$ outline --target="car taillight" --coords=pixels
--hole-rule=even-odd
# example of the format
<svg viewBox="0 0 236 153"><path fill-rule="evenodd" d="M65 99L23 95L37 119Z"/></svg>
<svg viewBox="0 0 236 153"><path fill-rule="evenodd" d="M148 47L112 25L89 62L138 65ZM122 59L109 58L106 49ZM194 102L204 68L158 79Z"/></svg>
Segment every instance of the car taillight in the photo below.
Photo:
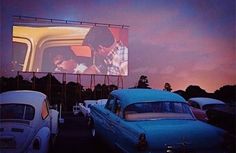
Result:
<svg viewBox="0 0 236 153"><path fill-rule="evenodd" d="M138 144L137 143L137 148L139 151L143 151L147 149L147 144L148 146L147 142L146 137L144 133L143 133L139 135Z"/></svg>
<svg viewBox="0 0 236 153"><path fill-rule="evenodd" d="M173 153L174 151L173 146L169 145L166 145L166 153Z"/></svg>
<svg viewBox="0 0 236 153"><path fill-rule="evenodd" d="M49 114L48 107L47 108L47 103L44 101L42 105L41 114L43 120L46 119Z"/></svg>
<svg viewBox="0 0 236 153"><path fill-rule="evenodd" d="M40 141L37 137L35 140L34 138L33 147L34 150L39 150L40 148Z"/></svg>

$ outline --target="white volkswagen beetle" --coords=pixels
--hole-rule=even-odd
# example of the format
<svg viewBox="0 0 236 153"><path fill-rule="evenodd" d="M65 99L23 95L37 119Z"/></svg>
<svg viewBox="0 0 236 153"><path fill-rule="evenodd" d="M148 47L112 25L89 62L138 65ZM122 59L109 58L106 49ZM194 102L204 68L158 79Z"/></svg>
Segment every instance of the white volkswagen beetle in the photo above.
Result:
<svg viewBox="0 0 236 153"><path fill-rule="evenodd" d="M0 93L0 148L1 152L8 153L20 153L24 152L37 153L44 153L48 152L49 147L52 141L56 136L58 132L58 120L59 112L53 109L49 109L49 104L46 95L40 92L27 90L19 90L15 91L11 91Z"/></svg>

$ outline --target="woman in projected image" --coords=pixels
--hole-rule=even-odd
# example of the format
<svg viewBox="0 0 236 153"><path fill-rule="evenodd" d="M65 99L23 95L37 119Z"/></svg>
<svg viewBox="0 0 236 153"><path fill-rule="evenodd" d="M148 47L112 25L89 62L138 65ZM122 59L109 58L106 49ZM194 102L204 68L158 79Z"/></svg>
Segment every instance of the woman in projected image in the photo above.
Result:
<svg viewBox="0 0 236 153"><path fill-rule="evenodd" d="M108 27L101 27L95 26L91 28L91 29L86 36L86 37L83 43L84 46L89 46L91 49L93 53L93 59L92 57L93 62L92 66L91 66L83 72L85 73L93 74L97 74L118 75L127 75L128 52L128 50L126 46L119 40L117 41Z"/></svg>

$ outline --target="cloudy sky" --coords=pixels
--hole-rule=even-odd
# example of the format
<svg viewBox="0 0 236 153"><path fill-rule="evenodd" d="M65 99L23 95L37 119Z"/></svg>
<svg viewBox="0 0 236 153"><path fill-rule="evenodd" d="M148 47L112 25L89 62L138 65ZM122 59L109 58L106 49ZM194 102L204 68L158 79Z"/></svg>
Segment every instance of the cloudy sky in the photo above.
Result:
<svg viewBox="0 0 236 153"><path fill-rule="evenodd" d="M96 22L125 25L129 25L129 75L123 79L125 87L134 86L141 75L147 75L149 80L150 87L162 89L165 82L169 82L172 86L173 90L185 89L190 85L197 85L209 92L213 92L220 87L227 84L236 84L236 48L235 43L236 25L235 0L95 0L91 1L85 0L39 0L35 1L29 0L2 0L1 10L2 16L1 22L2 32L2 42L6 42L1 51L8 51L10 39L10 32L3 32L10 27L6 28L12 24L10 19L12 15L19 15L57 19Z"/></svg>

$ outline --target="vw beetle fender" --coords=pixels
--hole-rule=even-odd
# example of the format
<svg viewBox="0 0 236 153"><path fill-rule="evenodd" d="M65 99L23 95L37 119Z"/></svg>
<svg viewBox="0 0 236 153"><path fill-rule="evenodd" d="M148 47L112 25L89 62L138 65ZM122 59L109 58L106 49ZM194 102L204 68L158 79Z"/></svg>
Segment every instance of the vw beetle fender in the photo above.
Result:
<svg viewBox="0 0 236 153"><path fill-rule="evenodd" d="M58 134L59 126L58 127L59 123L59 112L57 110L51 109L50 110L51 117L50 120L50 124L51 134L55 136Z"/></svg>

